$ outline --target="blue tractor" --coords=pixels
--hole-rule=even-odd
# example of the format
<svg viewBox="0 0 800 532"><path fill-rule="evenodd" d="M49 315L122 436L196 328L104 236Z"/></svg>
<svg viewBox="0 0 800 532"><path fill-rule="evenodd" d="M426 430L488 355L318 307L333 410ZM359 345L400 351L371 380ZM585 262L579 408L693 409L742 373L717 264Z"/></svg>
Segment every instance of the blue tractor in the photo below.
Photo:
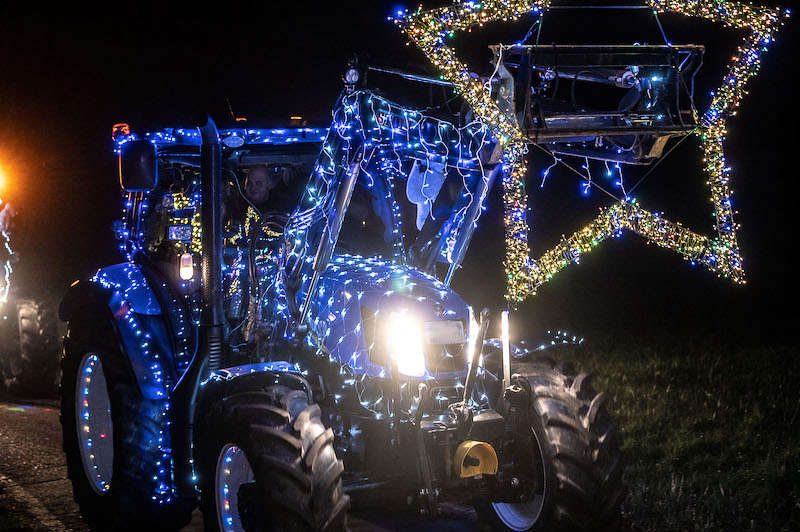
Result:
<svg viewBox="0 0 800 532"><path fill-rule="evenodd" d="M521 344L509 344L508 313L477 312L449 286L464 258L491 186L503 176L502 151L485 123L446 120L398 105L358 85L359 69L350 70L328 129L220 129L206 116L194 128L161 130L137 136L121 125L114 134L124 206L123 220L115 227L125 262L100 269L91 279L74 283L60 306L60 317L69 324L64 346L62 390L63 441L75 495L84 517L94 529L176 529L187 523L199 503L207 530L345 530L350 499L371 496L416 505L421 513L436 514L447 500L474 506L482 520L504 530L615 529L625 491L616 428L589 379ZM488 338L490 321L500 325L500 338Z"/></svg>

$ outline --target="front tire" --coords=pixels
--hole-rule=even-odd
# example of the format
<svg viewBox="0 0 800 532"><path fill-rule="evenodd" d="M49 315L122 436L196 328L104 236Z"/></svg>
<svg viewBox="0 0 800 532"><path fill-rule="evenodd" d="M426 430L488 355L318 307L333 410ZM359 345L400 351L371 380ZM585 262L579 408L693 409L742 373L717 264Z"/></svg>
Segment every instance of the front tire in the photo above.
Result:
<svg viewBox="0 0 800 532"><path fill-rule="evenodd" d="M206 529L210 531L274 531L345 530L349 500L342 490L341 476L344 466L336 457L333 447L333 433L321 424L319 406L309 403L308 394L279 384L249 391L232 385L231 392L213 405L202 423L198 441L203 473L202 507Z"/></svg>
<svg viewBox="0 0 800 532"><path fill-rule="evenodd" d="M543 483L538 493L532 493L522 502L492 502L479 506L479 513L498 530L529 531L557 530L570 531L615 531L619 525L620 506L626 495L626 489L622 481L623 460L619 446L616 427L604 406L605 396L593 390L585 373L577 375L569 368L543 360L520 368L514 380L530 391L529 413L531 446Z"/></svg>

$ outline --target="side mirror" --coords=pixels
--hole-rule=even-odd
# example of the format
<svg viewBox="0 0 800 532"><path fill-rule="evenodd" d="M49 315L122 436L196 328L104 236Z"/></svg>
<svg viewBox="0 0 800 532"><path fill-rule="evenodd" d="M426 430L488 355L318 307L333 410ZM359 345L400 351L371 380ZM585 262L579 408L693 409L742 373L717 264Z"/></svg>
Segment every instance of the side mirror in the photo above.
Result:
<svg viewBox="0 0 800 532"><path fill-rule="evenodd" d="M132 140L122 144L119 156L119 179L121 188L128 192L137 192L150 191L158 185L158 166L155 146L148 140Z"/></svg>

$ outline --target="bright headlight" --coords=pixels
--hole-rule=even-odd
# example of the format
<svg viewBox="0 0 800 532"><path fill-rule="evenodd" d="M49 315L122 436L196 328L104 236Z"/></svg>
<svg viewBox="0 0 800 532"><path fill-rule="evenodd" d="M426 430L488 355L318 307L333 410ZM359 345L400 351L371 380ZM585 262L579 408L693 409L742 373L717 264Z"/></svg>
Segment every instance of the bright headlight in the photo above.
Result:
<svg viewBox="0 0 800 532"><path fill-rule="evenodd" d="M470 305L468 308L469 329L467 343L467 348L465 349L466 357L466 363L469 364L473 356L474 351L478 348L477 344L480 326L475 317L473 309ZM478 361L478 366L483 368L483 356Z"/></svg>
<svg viewBox="0 0 800 532"><path fill-rule="evenodd" d="M422 376L425 372L424 346L422 324L409 313L404 311L392 313L389 317L386 329L386 348L391 358L397 365L399 373L409 376Z"/></svg>

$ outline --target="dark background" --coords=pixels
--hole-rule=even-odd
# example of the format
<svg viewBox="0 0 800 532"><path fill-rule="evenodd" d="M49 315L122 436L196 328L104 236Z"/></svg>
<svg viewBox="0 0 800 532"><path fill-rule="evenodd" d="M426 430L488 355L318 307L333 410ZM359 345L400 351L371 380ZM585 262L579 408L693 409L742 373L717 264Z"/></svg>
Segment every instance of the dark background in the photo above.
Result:
<svg viewBox="0 0 800 532"><path fill-rule="evenodd" d="M206 109L222 122L230 117L226 101L253 126L287 126L289 115L303 115L312 125L327 126L346 62L356 52L368 55L372 63L432 72L426 60L385 17L400 3L363 0L321 4L305 2L230 2L210 8L169 3L106 3L97 8L33 8L31 3L5 3L0 9L0 164L8 176L1 195L19 210L13 242L21 260L16 266L16 293L57 301L69 283L119 259L109 226L121 211L110 137L112 123L128 122L136 132L163 126L187 125L193 112ZM586 335L601 334L619 336L700 334L760 343L795 342L798 328L797 289L792 255L795 247L798 130L796 106L797 40L792 19L767 54L738 115L730 121L726 151L732 168L740 242L750 282L737 287L632 234L606 243L542 287L514 319L536 331L550 327L567 327ZM607 201L599 192L582 198L576 178L565 169L553 170L545 188L539 188L541 170L549 158L532 153L529 177L531 241L535 256L588 222ZM696 139L685 142L636 193L643 205L704 234L712 231L712 220ZM605 15L560 12L546 15L541 42L663 43L652 17L646 13ZM477 305L502 305L502 206L497 187L455 286ZM673 43L695 42L707 45L706 63L698 78L697 103L704 110L731 54L735 51L740 33L675 15L661 15L666 32ZM519 41L534 19L529 17L517 23L457 37L454 43L476 71L483 73L487 63L486 43ZM369 82L401 103L415 103L406 86L375 74ZM637 171L625 169L626 182L633 183ZM443 3L427 1L426 8Z"/></svg>

